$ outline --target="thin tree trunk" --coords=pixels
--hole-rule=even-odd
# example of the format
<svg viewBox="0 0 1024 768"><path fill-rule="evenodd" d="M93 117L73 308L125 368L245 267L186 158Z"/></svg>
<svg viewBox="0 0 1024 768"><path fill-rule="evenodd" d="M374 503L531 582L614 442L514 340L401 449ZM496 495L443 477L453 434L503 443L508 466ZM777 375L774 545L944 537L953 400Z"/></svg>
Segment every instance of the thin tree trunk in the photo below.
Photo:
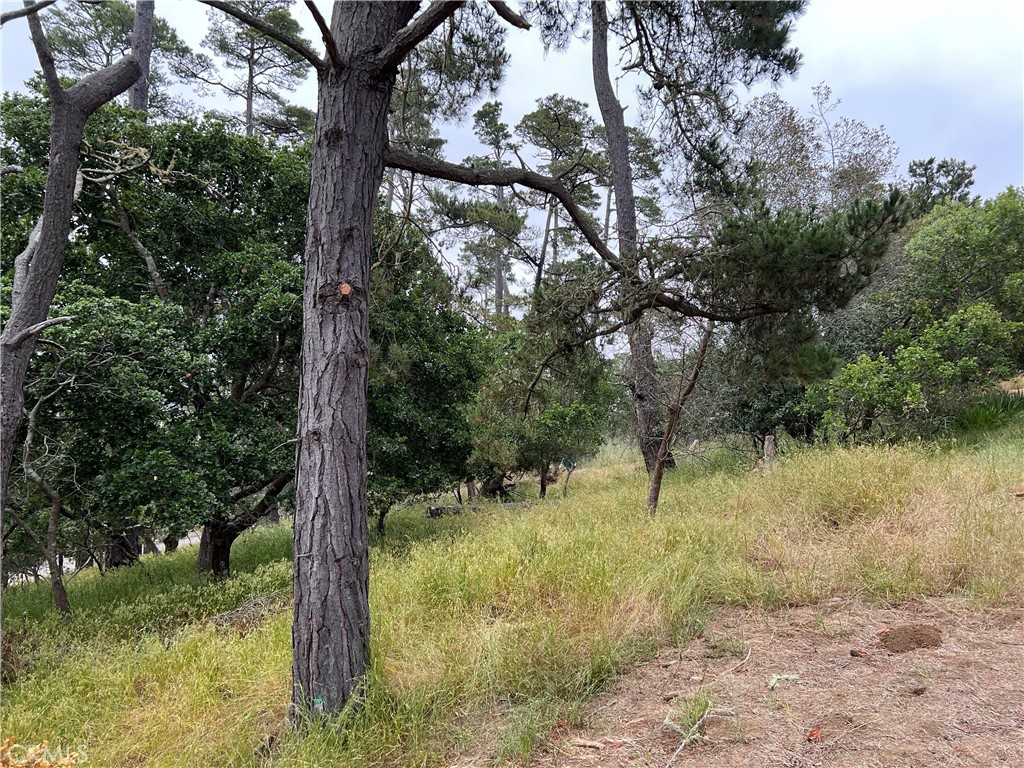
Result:
<svg viewBox="0 0 1024 768"><path fill-rule="evenodd" d="M653 472L662 438L662 409L658 391L653 345L653 332L649 320L641 318L627 329L630 357L630 378L629 389L633 402L637 428L637 442L648 473ZM666 460L670 468L674 466L674 458L670 452Z"/></svg>
<svg viewBox="0 0 1024 768"><path fill-rule="evenodd" d="M565 498L567 497L567 491L570 478L576 467L575 463L570 463L567 468L562 491L562 497Z"/></svg>
<svg viewBox="0 0 1024 768"><path fill-rule="evenodd" d="M606 243L610 237L610 227L612 207L612 202L614 194L614 190L610 187L607 192L603 234Z"/></svg>
<svg viewBox="0 0 1024 768"><path fill-rule="evenodd" d="M377 71L374 58L413 17L417 3L335 3L331 26L340 65L319 71L318 116L313 144L305 268L294 531L292 715L336 713L359 691L369 666L370 638L366 432L369 349L368 310L373 214L382 179L388 138L387 116L396 70Z"/></svg>
<svg viewBox="0 0 1024 768"><path fill-rule="evenodd" d="M634 273L628 277L635 285L640 283L637 220L628 139L621 106L611 83L608 60L608 23L605 2L592 2L593 30L592 63L595 92L607 133L612 183L616 204L616 217L620 259ZM641 317L628 332L633 382L631 387L637 420L637 438L647 471L653 471L660 442L661 415L657 399L657 387L653 351L653 330Z"/></svg>
<svg viewBox="0 0 1024 768"><path fill-rule="evenodd" d="M543 236L541 246L534 282L534 305L538 301L540 294L545 268L548 246L551 239L552 231L552 219L555 207L559 202L549 195L547 202L547 210Z"/></svg>
<svg viewBox="0 0 1024 768"><path fill-rule="evenodd" d="M542 499L546 498L548 482L548 475L550 467L550 462L542 462L540 469L540 484L539 497Z"/></svg>
<svg viewBox="0 0 1024 768"><path fill-rule="evenodd" d="M647 504L649 513L653 516L656 512L659 501L662 482L669 454L669 448L678 419L683 406L694 390L705 361L714 329L714 324L710 321L705 329L688 381L681 373L679 391L670 409L668 421L659 448L653 472L651 474Z"/></svg>
<svg viewBox="0 0 1024 768"><path fill-rule="evenodd" d="M44 558L50 575L51 591L55 606L64 617L71 617L71 608L63 579L63 565L57 551L57 528L63 503L58 495L52 494L47 486L46 491L51 500L51 510L48 521L47 536L45 541L14 510L9 510L10 517L20 526L39 548ZM38 570L34 575L34 581L39 582Z"/></svg>
<svg viewBox="0 0 1024 768"><path fill-rule="evenodd" d="M155 258L152 253L141 241L133 229L129 215L120 200L113 185L107 191L108 196L118 215L117 221L109 223L116 225L126 236L133 247L145 263L153 288L159 298L165 301L169 301L169 293Z"/></svg>
<svg viewBox="0 0 1024 768"><path fill-rule="evenodd" d="M509 308L508 303L507 286L504 275L503 253L496 248L493 259L493 267L495 283L495 310L497 315L508 314ZM505 191L503 187L497 187L497 200L499 208L504 209L505 201ZM496 158L497 167L500 171L502 167L501 157Z"/></svg>
<svg viewBox="0 0 1024 768"><path fill-rule="evenodd" d="M254 112L254 80L255 76L254 72L255 62L255 43L251 42L247 70L246 93L245 124L245 132L246 136L253 136L255 131Z"/></svg>

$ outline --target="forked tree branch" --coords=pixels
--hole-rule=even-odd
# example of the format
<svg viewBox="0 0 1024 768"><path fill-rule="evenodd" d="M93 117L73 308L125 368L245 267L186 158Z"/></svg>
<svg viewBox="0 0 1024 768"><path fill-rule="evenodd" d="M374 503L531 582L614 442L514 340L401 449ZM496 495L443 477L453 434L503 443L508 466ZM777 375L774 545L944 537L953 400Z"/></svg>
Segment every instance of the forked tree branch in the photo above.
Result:
<svg viewBox="0 0 1024 768"><path fill-rule="evenodd" d="M285 32L264 20L241 9L232 3L221 0L198 0L204 4L216 8L242 21L272 39L286 46L304 58L315 68L320 71L326 68L327 64L306 42L295 36Z"/></svg>
<svg viewBox="0 0 1024 768"><path fill-rule="evenodd" d="M391 42L378 54L375 64L378 71L384 71L398 66L413 49L461 7L466 4L463 0L456 2L432 2L427 9L397 33Z"/></svg>

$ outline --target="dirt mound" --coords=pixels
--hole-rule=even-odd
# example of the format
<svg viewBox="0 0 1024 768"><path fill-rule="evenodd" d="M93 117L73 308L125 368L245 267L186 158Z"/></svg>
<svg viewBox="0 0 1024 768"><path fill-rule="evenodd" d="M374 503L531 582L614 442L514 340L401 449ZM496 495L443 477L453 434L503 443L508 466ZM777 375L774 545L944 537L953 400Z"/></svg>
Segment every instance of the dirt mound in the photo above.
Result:
<svg viewBox="0 0 1024 768"><path fill-rule="evenodd" d="M941 631L933 626L922 624L914 624L895 627L881 634L880 639L883 646L892 653L901 653L922 648L935 648L941 645L942 641Z"/></svg>

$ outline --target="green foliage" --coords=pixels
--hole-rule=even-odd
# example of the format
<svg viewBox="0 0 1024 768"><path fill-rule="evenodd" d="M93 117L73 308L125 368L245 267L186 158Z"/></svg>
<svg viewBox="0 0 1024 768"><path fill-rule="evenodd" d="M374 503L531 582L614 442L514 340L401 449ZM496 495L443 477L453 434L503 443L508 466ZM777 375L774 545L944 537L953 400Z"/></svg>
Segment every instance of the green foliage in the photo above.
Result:
<svg viewBox="0 0 1024 768"><path fill-rule="evenodd" d="M974 184L973 173L977 166L968 166L965 161L953 159L943 159L936 164L935 157L924 160L917 160L910 163L908 169L910 184L908 195L918 216L930 212L939 202L948 201L966 203L970 201L970 189Z"/></svg>
<svg viewBox="0 0 1024 768"><path fill-rule="evenodd" d="M885 252L889 232L899 228L904 220L903 199L896 191L884 202L855 202L847 213L822 216L814 212L785 209L774 213L764 206L752 215L738 214L725 219L716 233L714 247L702 262L706 283L697 287L697 294L713 305L739 312L759 306L777 306L790 311L810 307L826 312L845 306L855 294L865 286Z"/></svg>
<svg viewBox="0 0 1024 768"><path fill-rule="evenodd" d="M537 342L521 329L501 339L501 362L491 368L478 396L473 412L474 448L471 467L479 478L497 471L542 470L565 459L573 463L593 454L602 442L609 425L609 411L616 394L608 379L609 365L589 343L567 349L545 361L539 360Z"/></svg>
<svg viewBox="0 0 1024 768"><path fill-rule="evenodd" d="M992 305L979 300L926 327L916 338L906 338L890 357L880 354L874 359L865 355L845 367L830 380L812 387L808 394L809 406L824 412L823 423L827 431L860 438L927 432L943 426L951 415L995 381L1011 372L1013 355L1024 324L1004 320Z"/></svg>
<svg viewBox="0 0 1024 768"><path fill-rule="evenodd" d="M368 457L371 474L368 482L372 511L383 513L394 503L411 495L435 492L462 479L472 446L466 410L485 368L483 335L471 327L462 313L452 283L418 235L400 225L389 213L378 211L379 238L387 240L390 232L403 231L402 239L379 258L373 274L374 291L371 300L371 364L368 405Z"/></svg>
<svg viewBox="0 0 1024 768"><path fill-rule="evenodd" d="M992 199L975 206L964 202L952 202L935 207L922 221L921 228L907 246L907 279L899 298L914 316L936 319L948 315L958 307L978 299L985 299L1008 320L1024 320L1024 190L1011 188ZM1024 353L1024 342L1019 349Z"/></svg>

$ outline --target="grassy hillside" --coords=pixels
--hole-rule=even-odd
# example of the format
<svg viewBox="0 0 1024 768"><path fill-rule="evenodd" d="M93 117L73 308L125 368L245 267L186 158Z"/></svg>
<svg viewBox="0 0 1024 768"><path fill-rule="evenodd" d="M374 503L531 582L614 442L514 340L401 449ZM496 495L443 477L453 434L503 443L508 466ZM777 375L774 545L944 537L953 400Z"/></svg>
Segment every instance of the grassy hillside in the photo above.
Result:
<svg viewBox="0 0 1024 768"><path fill-rule="evenodd" d="M68 584L76 618L66 625L48 608L49 593L34 585L9 590L4 599L5 627L14 637L5 665L13 680L3 687L2 732L23 742L83 746L90 766L223 766L440 765L466 750L486 759L523 760L556 722L573 723L587 698L604 688L617 670L661 646L696 634L717 605L771 608L818 602L840 594L893 604L917 595L963 594L985 603L1019 595L1024 584L1024 502L1010 491L1024 483L1024 424L1019 422L986 435L938 446L807 449L786 456L770 471L677 472L668 477L657 519L644 514L645 476L623 460L601 460L575 473L570 499L507 510L491 507L456 518L426 521L420 507L393 514L388 539L375 545L371 561L374 665L367 701L347 716L296 735L284 726L290 683L289 528L252 531L236 545L236 576L214 584L194 575L194 550L145 559L145 567L104 575L82 573ZM241 606L247 609L216 622L210 619Z"/></svg>

